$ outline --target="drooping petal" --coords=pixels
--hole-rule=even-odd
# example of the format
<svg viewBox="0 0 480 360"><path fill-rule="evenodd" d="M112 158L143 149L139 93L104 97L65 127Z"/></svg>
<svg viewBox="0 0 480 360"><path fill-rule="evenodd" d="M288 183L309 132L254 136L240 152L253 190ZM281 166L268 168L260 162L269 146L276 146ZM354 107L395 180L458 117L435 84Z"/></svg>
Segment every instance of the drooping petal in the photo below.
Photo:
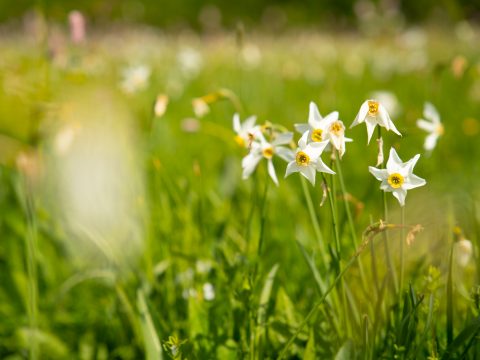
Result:
<svg viewBox="0 0 480 360"><path fill-rule="evenodd" d="M388 171L385 169L380 169L370 166L369 167L369 171L377 180L382 181L388 178Z"/></svg>
<svg viewBox="0 0 480 360"><path fill-rule="evenodd" d="M287 133L282 133L277 136L272 142L272 145L276 146L277 145L281 145L288 144L292 141L293 135L293 133L289 132L285 132Z"/></svg>
<svg viewBox="0 0 480 360"><path fill-rule="evenodd" d="M400 136L402 136L402 134L398 131L393 122L390 118L389 120L389 130Z"/></svg>
<svg viewBox="0 0 480 360"><path fill-rule="evenodd" d="M309 113L308 124L313 128L319 128L322 117L319 111L317 106L314 102L310 102L309 107Z"/></svg>
<svg viewBox="0 0 480 360"><path fill-rule="evenodd" d="M384 127L388 130L390 130L391 120L389 115L385 107L380 103L378 107L378 110L377 121L380 126Z"/></svg>
<svg viewBox="0 0 480 360"><path fill-rule="evenodd" d="M362 104L358 113L354 121L351 125L350 128L351 128L363 122L364 122L368 112L368 100Z"/></svg>
<svg viewBox="0 0 480 360"><path fill-rule="evenodd" d="M303 134L307 131L311 130L310 129L310 126L308 124L304 123L300 123L298 124L294 124L295 129L298 133Z"/></svg>
<svg viewBox="0 0 480 360"><path fill-rule="evenodd" d="M268 172L274 183L278 186L278 181L277 177L273 163L274 162L270 159L269 158L267 169L268 167Z"/></svg>
<svg viewBox="0 0 480 360"><path fill-rule="evenodd" d="M410 174L404 184L402 186L403 189L408 190L422 186L426 184L426 180L417 176L413 174Z"/></svg>
<svg viewBox="0 0 480 360"><path fill-rule="evenodd" d="M440 122L440 116L436 108L431 103L427 102L424 105L424 109L423 113L425 117L425 118L430 120L436 124L439 124Z"/></svg>
<svg viewBox="0 0 480 360"><path fill-rule="evenodd" d="M275 149L275 153L282 159L288 162L289 162L295 159L295 155L293 151L291 149L281 146L277 146Z"/></svg>
<svg viewBox="0 0 480 360"><path fill-rule="evenodd" d="M299 167L296 163L295 161L291 161L287 166L285 176L285 178L291 174L299 171Z"/></svg>
<svg viewBox="0 0 480 360"><path fill-rule="evenodd" d="M438 138L438 134L434 133L430 134L425 138L424 146L424 148L426 151L430 151L434 149L436 145Z"/></svg>
<svg viewBox="0 0 480 360"><path fill-rule="evenodd" d="M405 205L405 200L407 193L407 191L401 188L393 190L393 195L399 202L402 207Z"/></svg>
<svg viewBox="0 0 480 360"><path fill-rule="evenodd" d="M316 171L321 172L323 172L331 174L336 174L333 170L328 167L322 160L321 158L318 158L316 162Z"/></svg>
<svg viewBox="0 0 480 360"><path fill-rule="evenodd" d="M261 154L257 153L250 153L243 158L242 161L243 174L242 175L243 179L247 179L253 172L262 158Z"/></svg>
<svg viewBox="0 0 480 360"><path fill-rule="evenodd" d="M313 185L315 185L315 168L312 166L303 166L299 168L300 173Z"/></svg>
<svg viewBox="0 0 480 360"><path fill-rule="evenodd" d="M238 113L235 113L233 117L233 128L236 133L240 133L241 130L240 117Z"/></svg>
<svg viewBox="0 0 480 360"><path fill-rule="evenodd" d="M416 123L419 128L430 133L435 131L436 127L437 126L433 123L423 119L418 119Z"/></svg>
<svg viewBox="0 0 480 360"><path fill-rule="evenodd" d="M367 131L367 143L368 145L370 141L374 132L376 125L376 124L375 120L370 120L372 119L368 118L365 123L366 123Z"/></svg>
<svg viewBox="0 0 480 360"><path fill-rule="evenodd" d="M402 161L393 147L390 149L389 158L386 165L389 174L402 172L401 171L403 166L403 162Z"/></svg>

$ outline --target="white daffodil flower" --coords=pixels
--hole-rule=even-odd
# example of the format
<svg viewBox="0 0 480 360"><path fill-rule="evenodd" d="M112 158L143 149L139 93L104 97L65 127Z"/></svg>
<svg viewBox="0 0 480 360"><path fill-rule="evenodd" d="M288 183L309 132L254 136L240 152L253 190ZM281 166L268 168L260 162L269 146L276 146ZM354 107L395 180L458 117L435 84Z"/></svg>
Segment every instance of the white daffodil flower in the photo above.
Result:
<svg viewBox="0 0 480 360"><path fill-rule="evenodd" d="M262 133L259 131L255 133L255 137L259 141L252 141L249 154L242 159L243 179L247 179L253 172L262 158L267 160L268 173L274 182L278 187L278 181L272 159L274 155L277 155L284 160L288 162L292 160L294 156L293 151L283 146L290 143L294 134L290 133L283 133L278 135L271 143L267 142Z"/></svg>
<svg viewBox="0 0 480 360"><path fill-rule="evenodd" d="M147 87L149 79L151 74L151 70L148 66L144 65L139 65L130 67L124 69L122 73L122 80L121 87L125 93L132 94Z"/></svg>
<svg viewBox="0 0 480 360"><path fill-rule="evenodd" d="M364 122L366 123L368 138L368 143L369 143L373 134L374 130L377 125L384 127L388 130L392 131L401 137L401 133L397 130L386 109L379 101L375 100L366 100L361 106L359 111L354 121L350 127L351 128L355 126Z"/></svg>
<svg viewBox="0 0 480 360"><path fill-rule="evenodd" d="M386 192L392 192L394 196L399 202L401 206L405 206L405 199L407 194L407 190L422 186L426 184L425 180L413 174L413 169L420 156L419 154L415 155L412 159L404 163L400 159L394 148L391 148L389 158L387 162L386 169L380 169L370 166L369 167L370 173L378 180L382 182L380 188L382 190Z"/></svg>
<svg viewBox="0 0 480 360"><path fill-rule="evenodd" d="M298 148L296 152L295 159L289 162L286 169L285 178L294 172L298 172L310 181L311 185L315 185L316 172L324 172L332 174L335 174L322 160L320 156L329 143L329 139L321 142L314 142L308 143L307 140L310 131L306 131L298 142Z"/></svg>
<svg viewBox="0 0 480 360"><path fill-rule="evenodd" d="M323 118L320 113L317 106L314 102L310 102L308 123L298 124L294 125L297 132L303 134L308 131L307 143L314 142L319 142L329 140L329 144L324 150L328 151L331 144L339 153L341 158L345 152L345 143L353 141L353 140L344 136L345 131L345 127L343 123L339 118L339 113L336 111L330 113Z"/></svg>
<svg viewBox="0 0 480 360"><path fill-rule="evenodd" d="M438 112L434 106L430 102L425 102L424 109L423 113L424 119L417 119L417 125L420 129L424 130L429 133L426 138L424 143L424 147L426 151L431 151L435 148L438 138L443 135L444 131L444 127L440 120L440 116Z"/></svg>
<svg viewBox="0 0 480 360"><path fill-rule="evenodd" d="M246 119L242 124L240 121L240 117L238 113L235 113L233 117L233 129L236 134L235 138L235 142L239 145L243 147L250 148L252 143L255 139L255 135L260 132L260 127L257 125L255 125L256 120L256 116L251 116Z"/></svg>

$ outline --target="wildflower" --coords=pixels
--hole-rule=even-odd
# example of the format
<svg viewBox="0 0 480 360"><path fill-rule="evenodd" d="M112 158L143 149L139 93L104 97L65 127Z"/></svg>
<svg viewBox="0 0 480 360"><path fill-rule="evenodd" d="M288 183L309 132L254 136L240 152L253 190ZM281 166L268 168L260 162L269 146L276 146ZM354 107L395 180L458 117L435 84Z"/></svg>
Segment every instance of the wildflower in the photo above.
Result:
<svg viewBox="0 0 480 360"><path fill-rule="evenodd" d="M154 113L156 117L162 117L165 113L168 105L169 99L168 95L164 94L159 94L156 99L154 107Z"/></svg>
<svg viewBox="0 0 480 360"><path fill-rule="evenodd" d="M370 173L378 180L382 182L380 188L382 190L386 192L392 192L394 196L399 202L401 206L405 206L405 199L407 194L407 190L422 186L426 184L425 180L413 174L413 169L420 156L419 154L415 155L412 159L404 163L400 159L394 148L391 148L389 158L387 162L386 169L380 169L370 166L369 169Z"/></svg>
<svg viewBox="0 0 480 360"><path fill-rule="evenodd" d="M426 151L432 151L435 147L438 139L444 132L444 127L440 120L439 114L435 107L431 103L425 102L424 109L423 113L424 119L417 119L417 126L421 129L426 131L430 134L426 138L424 143L424 147Z"/></svg>
<svg viewBox="0 0 480 360"><path fill-rule="evenodd" d="M473 249L473 247L471 241L464 238L463 238L455 243L456 256L456 260L458 264L462 267L465 267L468 263L472 255Z"/></svg>
<svg viewBox="0 0 480 360"><path fill-rule="evenodd" d="M83 15L80 11L75 10L70 12L68 17L70 30L70 36L73 43L82 43L85 39L85 19Z"/></svg>
<svg viewBox="0 0 480 360"><path fill-rule="evenodd" d="M272 159L274 155L277 155L284 160L288 162L293 158L293 154L291 150L281 145L287 144L291 142L293 135L292 133L283 133L278 135L271 143L267 142L262 133L258 131L255 136L259 141L252 142L249 154L242 159L243 179L247 179L255 169L262 158L265 158L268 162L268 173L276 185L278 185L278 181Z"/></svg>
<svg viewBox="0 0 480 360"><path fill-rule="evenodd" d="M345 128L344 124L339 118L339 113L336 111L330 113L323 118L320 113L317 106L314 102L310 102L308 123L302 124L295 124L295 129L302 134L308 131L307 143L314 142L329 141L325 150L327 150L331 144L339 153L342 157L345 150L345 142L351 142L352 140L344 136Z"/></svg>
<svg viewBox="0 0 480 360"><path fill-rule="evenodd" d="M361 123L365 122L367 127L368 143L369 143L372 136L375 128L377 124L401 136L401 133L397 130L386 109L379 101L375 100L366 100L361 106L359 111L354 121L350 127L351 128Z"/></svg>
<svg viewBox="0 0 480 360"><path fill-rule="evenodd" d="M236 134L235 139L236 143L241 146L249 148L252 142L255 138L255 133L258 133L259 129L259 126L255 125L256 120L256 116L251 116L246 119L243 123L240 123L240 117L238 113L235 113L233 119L233 128Z"/></svg>
<svg viewBox="0 0 480 360"><path fill-rule="evenodd" d="M213 285L210 283L207 283L203 284L203 297L206 301L210 301L214 300L215 296L215 291Z"/></svg>
<svg viewBox="0 0 480 360"><path fill-rule="evenodd" d="M206 114L210 112L210 108L207 102L202 98L196 98L192 100L192 105L195 115L199 118L200 118L206 115Z"/></svg>
<svg viewBox="0 0 480 360"><path fill-rule="evenodd" d="M145 89L148 84L148 81L151 74L151 71L149 67L145 65L137 65L139 66L134 66L124 69L123 74L123 79L121 85L122 88L126 93L131 94L141 90Z"/></svg>
<svg viewBox="0 0 480 360"><path fill-rule="evenodd" d="M329 173L331 174L335 174L332 170L325 165L320 157L323 151L330 141L326 140L321 142L315 142L307 143L308 132L305 132L298 143L298 148L296 152L295 159L288 163L285 176L286 177L295 172L299 172L310 181L312 185L315 185L315 181L316 171Z"/></svg>
<svg viewBox="0 0 480 360"><path fill-rule="evenodd" d="M180 50L177 55L177 59L181 72L188 77L193 77L197 75L200 71L203 65L203 61L202 56L198 51L193 48L189 47L185 47Z"/></svg>

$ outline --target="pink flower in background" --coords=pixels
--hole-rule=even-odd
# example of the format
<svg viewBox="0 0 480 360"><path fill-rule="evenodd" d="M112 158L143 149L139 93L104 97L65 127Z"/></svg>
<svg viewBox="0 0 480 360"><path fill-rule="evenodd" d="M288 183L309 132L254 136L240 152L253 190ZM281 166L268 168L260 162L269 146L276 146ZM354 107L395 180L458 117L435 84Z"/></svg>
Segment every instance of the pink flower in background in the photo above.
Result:
<svg viewBox="0 0 480 360"><path fill-rule="evenodd" d="M73 43L82 43L85 39L85 18L80 11L75 10L70 12L68 17L69 21L71 39Z"/></svg>

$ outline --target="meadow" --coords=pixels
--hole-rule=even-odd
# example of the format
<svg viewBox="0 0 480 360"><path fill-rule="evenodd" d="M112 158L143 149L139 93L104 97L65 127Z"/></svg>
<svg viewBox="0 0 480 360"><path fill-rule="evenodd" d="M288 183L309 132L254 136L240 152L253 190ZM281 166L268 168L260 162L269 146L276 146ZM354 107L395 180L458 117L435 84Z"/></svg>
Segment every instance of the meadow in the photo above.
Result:
<svg viewBox="0 0 480 360"><path fill-rule="evenodd" d="M2 31L0 41L0 359L12 359L475 359L480 357L480 297L479 276L480 214L479 151L480 129L480 63L477 28L461 22L453 28L415 27L379 32L321 32L304 29L274 35L242 29L201 36L192 32L164 33L143 27L98 29L87 32L86 39L71 39L65 27L51 24L47 37L40 21L25 31ZM242 159L255 147L240 140L232 127L235 113L242 122L254 114L260 134L250 138L253 143L263 136L274 139L288 131L294 135L284 146L292 152L290 160L301 166L295 149L301 137L294 125L308 121L313 101L323 116L337 110L347 138L343 156L333 146L320 157L335 174L316 172L315 186L297 172L285 177L287 162L274 155L272 159L279 185L273 182L264 157L245 180L242 175ZM409 190L403 208L391 192L383 192L368 166L384 168L392 147L404 162L421 154L412 172L427 181L425 185ZM387 110L401 137L379 123L368 145L365 124L349 128L366 99L376 99ZM434 149L423 148L427 133L416 125L424 117L425 102L434 105L443 125ZM378 164L380 136L384 161Z"/></svg>

